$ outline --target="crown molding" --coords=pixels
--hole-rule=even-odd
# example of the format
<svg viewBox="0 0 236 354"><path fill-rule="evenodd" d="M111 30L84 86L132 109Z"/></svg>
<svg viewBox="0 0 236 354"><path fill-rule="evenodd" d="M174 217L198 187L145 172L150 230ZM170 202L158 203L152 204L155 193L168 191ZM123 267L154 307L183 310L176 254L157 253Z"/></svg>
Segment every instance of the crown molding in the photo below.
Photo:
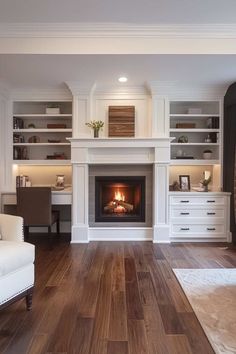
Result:
<svg viewBox="0 0 236 354"><path fill-rule="evenodd" d="M236 24L179 24L163 25L147 24L139 25L137 24L115 23L55 23L0 23L0 37L3 38L140 38L152 38L165 39L176 38L223 39L231 39L236 38Z"/></svg>
<svg viewBox="0 0 236 354"><path fill-rule="evenodd" d="M96 87L96 82L89 82L71 81L67 81L66 84L73 95L78 95L76 96L85 95L90 95L95 91Z"/></svg>
<svg viewBox="0 0 236 354"><path fill-rule="evenodd" d="M137 95L141 96L146 95L149 93L145 85L135 85L137 86L131 85L122 85L117 83L116 85L102 84L98 84L95 82L86 82L68 81L66 83L73 95L78 96L84 95L97 96L95 97L107 95L108 96L121 95L119 96L126 95L131 95L135 96Z"/></svg>
<svg viewBox="0 0 236 354"><path fill-rule="evenodd" d="M236 54L236 24L198 24L193 25L189 24L181 25L176 24L168 25L151 25L119 24L113 23L109 24L55 23L0 23L0 54L7 54L100 54L188 54Z"/></svg>
<svg viewBox="0 0 236 354"><path fill-rule="evenodd" d="M15 89L11 90L11 99L14 100L22 100L43 101L49 101L66 100L70 101L72 100L72 96L70 92L67 88L39 88L41 89L33 88L18 88L20 89Z"/></svg>
<svg viewBox="0 0 236 354"><path fill-rule="evenodd" d="M118 85L120 84L114 85L107 85L103 84L105 85L99 85L96 87L96 91L93 93L97 96L110 95L110 96L115 95L124 96L128 95L137 96L141 96L146 95L149 93L145 85Z"/></svg>
<svg viewBox="0 0 236 354"><path fill-rule="evenodd" d="M195 100L193 101L200 100L219 100L223 98L227 89L229 85L227 84L209 84L205 82L195 82L192 84L191 82L167 81L156 81L154 82L149 82L148 85L152 96L157 95L166 96L170 100Z"/></svg>

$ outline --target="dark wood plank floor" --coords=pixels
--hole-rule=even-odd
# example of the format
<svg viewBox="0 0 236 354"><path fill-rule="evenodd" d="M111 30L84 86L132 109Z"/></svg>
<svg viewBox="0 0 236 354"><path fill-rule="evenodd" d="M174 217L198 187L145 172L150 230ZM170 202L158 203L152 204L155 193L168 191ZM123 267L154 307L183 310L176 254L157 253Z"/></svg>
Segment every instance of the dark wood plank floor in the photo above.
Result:
<svg viewBox="0 0 236 354"><path fill-rule="evenodd" d="M56 245L51 252L45 244L36 245L36 285L33 302L33 310L29 312L25 311L24 301L20 301L0 312L0 353L9 354L37 354L41 353L80 354L180 354L209 354L214 352L173 273L171 268L207 268L236 267L235 254L235 249L226 249L222 245L202 244L154 245L150 242L92 242L87 245L73 245L61 242Z"/></svg>

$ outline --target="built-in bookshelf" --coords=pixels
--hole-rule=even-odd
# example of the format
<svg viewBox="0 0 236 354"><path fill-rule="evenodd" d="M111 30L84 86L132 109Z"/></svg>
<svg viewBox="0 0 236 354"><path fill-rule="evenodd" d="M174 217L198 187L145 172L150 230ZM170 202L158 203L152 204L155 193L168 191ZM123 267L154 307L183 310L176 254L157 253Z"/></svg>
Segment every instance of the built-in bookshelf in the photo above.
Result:
<svg viewBox="0 0 236 354"><path fill-rule="evenodd" d="M199 101L195 102L191 101L171 101L170 104L169 128L170 136L174 138L171 143L171 162L174 164L181 164L187 160L193 164L197 165L198 164L219 164L221 160L221 122L220 105L219 101Z"/></svg>
<svg viewBox="0 0 236 354"><path fill-rule="evenodd" d="M212 178L211 185L212 189L220 190L222 182L221 180L222 170L222 126L221 105L220 101L170 101L169 130L169 134L173 139L171 142L171 149L170 184L177 180L179 175L190 175L191 182L191 186L197 186L202 178L204 170L208 170L211 174Z"/></svg>
<svg viewBox="0 0 236 354"><path fill-rule="evenodd" d="M72 101L55 101L51 102L43 101L17 101L13 103L13 118L12 122L13 126L13 162L20 164L66 164L70 162L70 143L66 138L72 136Z"/></svg>

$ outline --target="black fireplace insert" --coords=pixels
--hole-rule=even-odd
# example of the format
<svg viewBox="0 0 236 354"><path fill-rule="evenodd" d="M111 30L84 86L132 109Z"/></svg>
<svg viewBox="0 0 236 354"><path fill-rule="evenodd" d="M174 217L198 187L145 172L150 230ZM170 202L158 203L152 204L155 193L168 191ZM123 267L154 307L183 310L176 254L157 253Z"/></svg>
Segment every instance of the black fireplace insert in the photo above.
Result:
<svg viewBox="0 0 236 354"><path fill-rule="evenodd" d="M145 176L131 176L123 177L106 176L104 177L95 177L95 222L145 222Z"/></svg>

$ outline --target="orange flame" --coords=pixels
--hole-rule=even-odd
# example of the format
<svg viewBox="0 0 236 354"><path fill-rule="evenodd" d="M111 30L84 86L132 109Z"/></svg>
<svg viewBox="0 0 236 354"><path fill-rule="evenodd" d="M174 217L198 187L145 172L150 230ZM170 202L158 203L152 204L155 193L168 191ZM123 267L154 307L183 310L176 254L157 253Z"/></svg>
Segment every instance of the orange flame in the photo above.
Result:
<svg viewBox="0 0 236 354"><path fill-rule="evenodd" d="M125 195L119 191L119 188L116 192L115 190L115 194L114 199L119 201L123 201L124 203L125 199Z"/></svg>

